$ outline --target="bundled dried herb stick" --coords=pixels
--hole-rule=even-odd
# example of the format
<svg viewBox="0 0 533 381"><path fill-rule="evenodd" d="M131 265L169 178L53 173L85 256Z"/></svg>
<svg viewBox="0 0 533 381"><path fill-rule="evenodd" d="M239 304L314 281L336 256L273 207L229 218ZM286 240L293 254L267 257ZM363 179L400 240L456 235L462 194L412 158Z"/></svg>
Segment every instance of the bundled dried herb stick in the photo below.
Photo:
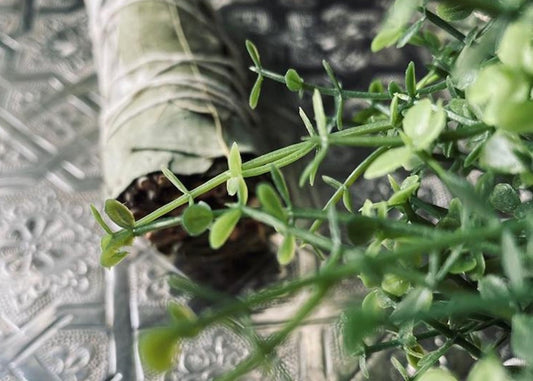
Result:
<svg viewBox="0 0 533 381"><path fill-rule="evenodd" d="M189 189L227 168L225 157L232 142L238 142L240 152L252 156L256 151L256 144L252 141L253 123L247 106L239 62L210 8L202 1L178 0L87 0L87 5L102 98L101 137L105 198L117 198L127 204L137 219L142 217L181 194L161 175L160 168L166 167L179 176ZM188 249L201 250L208 247L205 237L195 237L189 240L180 228L172 228L150 237L162 252L171 252L179 244L186 255ZM223 186L204 198L215 207L221 207L231 199ZM242 227L246 237L262 236L258 224L254 228ZM256 250L257 246L250 241L245 250Z"/></svg>
<svg viewBox="0 0 533 381"><path fill-rule="evenodd" d="M137 178L167 166L174 172L183 175L204 173L213 163L215 158L223 157L227 152L227 143L237 141L241 152L254 152L250 137L250 117L244 102L236 59L228 54L231 49L221 38L222 32L202 1L168 1L158 0L144 1L126 0L104 1L88 1L91 29L103 103L101 123L105 190L106 196L117 197Z"/></svg>

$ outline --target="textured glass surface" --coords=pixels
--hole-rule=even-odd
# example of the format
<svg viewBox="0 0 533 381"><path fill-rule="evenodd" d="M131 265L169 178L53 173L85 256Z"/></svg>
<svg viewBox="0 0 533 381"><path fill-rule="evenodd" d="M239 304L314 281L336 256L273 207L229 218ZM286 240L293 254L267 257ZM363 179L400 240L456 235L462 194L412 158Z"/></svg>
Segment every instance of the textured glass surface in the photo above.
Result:
<svg viewBox="0 0 533 381"><path fill-rule="evenodd" d="M153 325L165 318L165 304L172 298L187 303L185 295L170 295L165 276L178 270L151 249L140 244L125 262L112 271L104 271L98 264L100 231L89 214L89 202L101 209L98 140L99 101L83 0L0 0L0 380L198 380L210 380L248 355L249 345L243 338L222 327L213 327L187 343L175 369L164 376L147 373L142 369L135 347L139 330ZM320 62L325 57L349 87L365 87L372 74L390 80L404 63L403 57L389 53L370 58L368 47L381 13L378 1L283 0L211 0L231 34L241 43L245 36L257 42L265 63L278 68L296 67L306 80L324 81ZM359 290L357 283L347 283L337 290L327 305L280 348L278 369L269 375L256 372L246 376L246 380L285 379L287 375L296 380L358 379L357 362L340 354L339 333L335 325L343 299ZM288 92L268 83L260 108L266 129L281 119L299 129L294 99L280 107L278 94ZM258 311L253 318L259 332L266 335L279 327L306 296L300 295ZM292 277L312 270L318 265L311 255L300 253L297 261L277 277ZM353 162L353 156L340 154L324 170L333 177L340 176ZM271 139L274 144L294 139L280 132ZM388 367L384 367L375 379L392 379ZM383 358L369 360L369 365L379 371ZM365 198L365 190L353 196L358 203ZM377 191L387 189L376 183Z"/></svg>

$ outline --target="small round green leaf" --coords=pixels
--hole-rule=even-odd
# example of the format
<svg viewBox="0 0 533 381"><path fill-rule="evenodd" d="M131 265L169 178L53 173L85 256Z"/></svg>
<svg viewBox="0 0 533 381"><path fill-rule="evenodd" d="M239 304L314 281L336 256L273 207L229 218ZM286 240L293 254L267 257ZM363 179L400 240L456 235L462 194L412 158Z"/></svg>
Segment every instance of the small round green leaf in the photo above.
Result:
<svg viewBox="0 0 533 381"><path fill-rule="evenodd" d="M436 11L438 16L447 21L456 21L461 20L467 17L471 14L473 10L472 8L454 1L444 1L437 5Z"/></svg>
<svg viewBox="0 0 533 381"><path fill-rule="evenodd" d="M288 234L290 235L285 236L278 250L277 255L277 259L280 265L286 265L290 263L293 259L295 255L295 251L296 245L295 238L292 234Z"/></svg>
<svg viewBox="0 0 533 381"><path fill-rule="evenodd" d="M363 216L355 215L350 220L347 226L348 236L351 242L355 245L363 245L367 243L380 230L380 226L376 219Z"/></svg>
<svg viewBox="0 0 533 381"><path fill-rule="evenodd" d="M109 199L105 201L104 210L111 220L119 226L123 228L132 228L136 222L132 213L125 205L114 199Z"/></svg>
<svg viewBox="0 0 533 381"><path fill-rule="evenodd" d="M508 287L503 278L490 274L481 279L478 283L478 288L482 299L489 301L498 300L509 300L511 297Z"/></svg>
<svg viewBox="0 0 533 381"><path fill-rule="evenodd" d="M141 333L139 340L139 351L143 364L153 371L162 372L169 370L172 366L179 352L179 337L175 328L171 327L156 327Z"/></svg>
<svg viewBox="0 0 533 381"><path fill-rule="evenodd" d="M374 79L370 84L368 90L368 92L373 93L381 93L385 91L382 81L379 79Z"/></svg>
<svg viewBox="0 0 533 381"><path fill-rule="evenodd" d="M385 274L381 284L381 288L386 292L393 295L397 296L401 296L406 293L410 286L409 282L406 281L394 274Z"/></svg>
<svg viewBox="0 0 533 381"><path fill-rule="evenodd" d="M374 313L369 313L359 308L355 307L344 312L342 329L344 345L348 353L353 354L360 354L364 346L363 339L374 332L374 331L380 323L379 314L377 317Z"/></svg>
<svg viewBox="0 0 533 381"><path fill-rule="evenodd" d="M216 249L220 248L227 240L231 234L238 222L241 216L241 211L238 209L231 209L223 214L219 217L215 221L211 228L209 236L209 241L211 248Z"/></svg>
<svg viewBox="0 0 533 381"><path fill-rule="evenodd" d="M476 363L471 370L468 376L467 381L511 381L511 379L499 360L493 355L488 356L483 358Z"/></svg>
<svg viewBox="0 0 533 381"><path fill-rule="evenodd" d="M511 213L521 204L520 198L517 192L510 184L504 183L498 183L494 188L491 194L490 193L489 201L495 209L505 213Z"/></svg>
<svg viewBox="0 0 533 381"><path fill-rule="evenodd" d="M125 251L121 250L124 246L130 246L133 242L134 237L130 231L121 231L121 232L110 234L106 234L101 240L101 247L100 264L104 267L109 268L119 263L129 254Z"/></svg>
<svg viewBox="0 0 533 381"><path fill-rule="evenodd" d="M180 304L172 300L167 307L168 312L173 321L178 323L184 321L192 321L196 320L196 315L188 306L184 304Z"/></svg>
<svg viewBox="0 0 533 381"><path fill-rule="evenodd" d="M399 303L391 316L392 321L399 323L412 318L418 313L427 311L431 306L433 299L432 291L426 288L415 288ZM400 290L393 290L396 292L403 291L404 286L402 285ZM403 282L401 278L399 282Z"/></svg>
<svg viewBox="0 0 533 381"><path fill-rule="evenodd" d="M213 214L209 205L204 202L200 202L200 203L190 206L184 211L183 216L183 225L188 234L192 236L197 236L201 234L207 230L213 219Z"/></svg>
<svg viewBox="0 0 533 381"><path fill-rule="evenodd" d="M533 214L533 201L529 201L519 205L515 210L514 212L514 216L519 219L523 219Z"/></svg>
<svg viewBox="0 0 533 381"><path fill-rule="evenodd" d="M414 380L417 381L457 381L457 378L456 378L447 370L440 368L432 368L425 372Z"/></svg>
<svg viewBox="0 0 533 381"><path fill-rule="evenodd" d="M531 26L531 22L525 20L512 23L506 29L497 49L498 58L506 65L533 74L533 29Z"/></svg>
<svg viewBox="0 0 533 381"><path fill-rule="evenodd" d="M262 183L257 186L256 193L258 198L264 211L278 219L285 222L287 221L287 217L282 205L281 201L273 187L269 184L265 183Z"/></svg>
<svg viewBox="0 0 533 381"><path fill-rule="evenodd" d="M479 160L481 165L486 168L491 169L502 173L517 174L525 171L526 167L518 157L515 152L524 150L524 149L520 140L516 135L510 134L503 131L498 131L486 141L481 151Z"/></svg>
<svg viewBox="0 0 533 381"><path fill-rule="evenodd" d="M365 173L364 176L367 179L371 179L383 176L392 172L403 165L408 162L410 158L413 155L409 147L401 147L393 148L385 152L370 164Z"/></svg>
<svg viewBox="0 0 533 381"><path fill-rule="evenodd" d="M531 119L533 115L533 111L531 111L533 104L530 98L530 88L529 81L526 74L519 70L498 63L486 66L480 71L476 79L466 90L466 98L473 111L484 123L506 130L519 133L533 131L533 123Z"/></svg>
<svg viewBox="0 0 533 381"><path fill-rule="evenodd" d="M285 77L285 82L287 87L290 91L294 91L294 92L302 90L304 81L294 69L289 69L286 73L284 79Z"/></svg>
<svg viewBox="0 0 533 381"><path fill-rule="evenodd" d="M384 308L380 299L380 295L378 294L382 291L375 289L368 293L363 300L361 306L363 312L370 315L379 316L384 316Z"/></svg>
<svg viewBox="0 0 533 381"><path fill-rule="evenodd" d="M464 254L456 260L450 268L449 271L452 274L459 274L473 270L476 267L477 263L476 259L471 255L468 255Z"/></svg>
<svg viewBox="0 0 533 381"><path fill-rule="evenodd" d="M414 147L418 150L426 150L440 134L446 124L446 114L441 106L437 106L437 111L433 111L433 105L429 99L423 99L417 103L407 111L403 121L403 129L405 133L411 140Z"/></svg>
<svg viewBox="0 0 533 381"><path fill-rule="evenodd" d="M448 109L455 114L456 114L462 117L469 119L473 118L473 115L470 109L466 100L461 98L454 98L449 101L447 108ZM448 79L451 77L447 77Z"/></svg>
<svg viewBox="0 0 533 381"><path fill-rule="evenodd" d="M101 266L108 268L110 268L116 265L122 261L128 254L128 252L119 250L115 250L113 251L108 251L102 254L100 258L100 262Z"/></svg>
<svg viewBox="0 0 533 381"><path fill-rule="evenodd" d="M184 304L180 304L172 300L167 306L167 310L171 318L174 322L178 324L189 323L193 323L197 322L197 316L188 306ZM199 333L200 327L196 324L193 325L187 326L187 329L179 329L178 335L181 337L194 337Z"/></svg>
<svg viewBox="0 0 533 381"><path fill-rule="evenodd" d="M403 92L400 86L395 81L391 81L388 86L388 92L391 97L394 97L396 93L397 94L401 94Z"/></svg>

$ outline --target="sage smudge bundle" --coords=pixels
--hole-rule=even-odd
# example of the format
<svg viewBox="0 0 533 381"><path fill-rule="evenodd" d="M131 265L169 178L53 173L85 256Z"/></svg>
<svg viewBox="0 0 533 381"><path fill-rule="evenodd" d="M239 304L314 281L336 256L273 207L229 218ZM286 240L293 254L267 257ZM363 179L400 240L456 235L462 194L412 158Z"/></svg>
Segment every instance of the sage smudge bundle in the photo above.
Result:
<svg viewBox="0 0 533 381"><path fill-rule="evenodd" d="M131 210L137 220L180 195L180 191L172 186L161 173L162 166L168 168L180 178L189 189L227 168L225 157L232 142L238 142L240 153L249 157L258 151L252 137L255 124L247 105L242 68L237 55L216 19L216 15L204 1L176 0L87 0L87 7L102 100L101 125L101 141L105 197L119 199ZM173 227L149 236L161 252L171 253L179 247L183 256L213 253L208 244L206 236L188 237L180 227ZM236 234L233 241L240 241L246 237L247 245L232 244L232 255L264 249L266 244L264 228L253 222L253 226L240 224L242 234ZM224 186L220 186L203 198L214 207L222 207L233 199L228 195ZM209 273L195 278L211 278ZM179 208L173 215L181 213Z"/></svg>
<svg viewBox="0 0 533 381"><path fill-rule="evenodd" d="M117 197L137 178L160 170L162 165L181 175L202 174L211 167L215 159L227 155L227 145L234 141L238 142L241 152L254 152L250 129L252 122L246 104L239 63L216 20L214 15L203 1L169 0L89 0L87 4L102 99L101 136L105 191L105 197Z"/></svg>

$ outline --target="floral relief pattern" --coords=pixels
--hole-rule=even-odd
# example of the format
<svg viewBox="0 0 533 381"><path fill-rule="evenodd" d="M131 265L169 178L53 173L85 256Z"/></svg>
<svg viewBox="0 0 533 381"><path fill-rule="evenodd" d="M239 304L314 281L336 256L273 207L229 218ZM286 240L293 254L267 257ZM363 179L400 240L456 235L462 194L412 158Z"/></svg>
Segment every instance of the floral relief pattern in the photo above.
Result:
<svg viewBox="0 0 533 381"><path fill-rule="evenodd" d="M169 380L176 381L180 380L189 381L211 380L222 374L226 371L233 368L250 353L249 344L242 338L233 333L228 329L221 327L216 327L204 332L198 337L193 340L184 343L182 353L177 367L168 377Z"/></svg>
<svg viewBox="0 0 533 381"><path fill-rule="evenodd" d="M32 205L28 200L15 203L1 202L3 212L0 224L0 232L4 238L0 243L0 284L11 282L9 289L11 296L11 309L8 313L24 320L32 316L45 301L60 300L80 303L80 302L93 300L103 286L101 279L102 275L97 262L98 240L91 228L78 224L76 220L88 221L90 217L89 213L75 206L69 208L68 204L59 203L56 193L42 188L41 198L43 205ZM0 311L4 308L0 305Z"/></svg>
<svg viewBox="0 0 533 381"><path fill-rule="evenodd" d="M103 332L86 330L61 330L50 340L43 345L39 350L37 356L49 371L58 377L61 381L96 381L103 380L106 374L104 366L107 362L109 352L107 335Z"/></svg>

